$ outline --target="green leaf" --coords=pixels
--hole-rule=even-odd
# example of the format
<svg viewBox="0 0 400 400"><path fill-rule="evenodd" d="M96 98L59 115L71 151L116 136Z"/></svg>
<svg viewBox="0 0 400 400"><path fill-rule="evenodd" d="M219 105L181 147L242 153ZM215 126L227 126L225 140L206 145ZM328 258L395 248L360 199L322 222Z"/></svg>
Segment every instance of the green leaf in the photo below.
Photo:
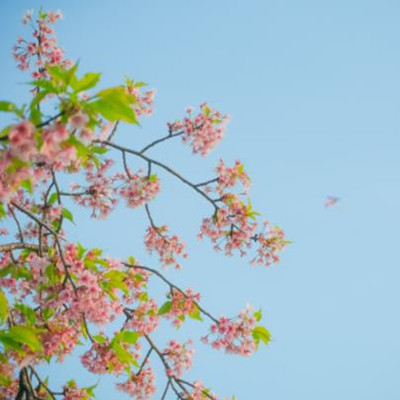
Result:
<svg viewBox="0 0 400 400"><path fill-rule="evenodd" d="M107 340L104 336L100 335L92 335L92 338L98 343L102 344L106 342Z"/></svg>
<svg viewBox="0 0 400 400"><path fill-rule="evenodd" d="M5 112L14 112L14 113L18 110L15 104L11 102L5 101L0 101L0 111Z"/></svg>
<svg viewBox="0 0 400 400"><path fill-rule="evenodd" d="M80 80L76 80L72 79L70 83L71 83L71 86L75 93L81 92L82 91L87 90L95 86L99 82L101 75L100 73L86 73Z"/></svg>
<svg viewBox="0 0 400 400"><path fill-rule="evenodd" d="M3 278L10 274L12 274L14 270L14 266L12 264L8 264L7 266L1 269L0 270L0 278Z"/></svg>
<svg viewBox="0 0 400 400"><path fill-rule="evenodd" d="M201 313L198 307L196 307L194 311L192 311L189 315L190 318L200 321L204 321L203 320L201 316Z"/></svg>
<svg viewBox="0 0 400 400"><path fill-rule="evenodd" d="M122 341L126 343L132 344L132 345L136 343L140 336L137 332L129 331L123 331L119 333L118 336L120 339Z"/></svg>
<svg viewBox="0 0 400 400"><path fill-rule="evenodd" d="M86 391L86 392L90 397L94 397L95 396L94 391L94 390L98 385L98 381L97 383L89 387L83 387L82 390Z"/></svg>
<svg viewBox="0 0 400 400"><path fill-rule="evenodd" d="M50 92L46 90L42 90L44 91L41 91L35 96L31 102L30 107L31 110L39 104Z"/></svg>
<svg viewBox="0 0 400 400"><path fill-rule="evenodd" d="M82 259L83 255L85 254L86 250L80 242L78 242L77 245L78 255L78 259Z"/></svg>
<svg viewBox="0 0 400 400"><path fill-rule="evenodd" d="M90 151L93 153L102 155L108 152L108 149L104 147L96 146L92 146L91 148L90 146Z"/></svg>
<svg viewBox="0 0 400 400"><path fill-rule="evenodd" d="M36 321L36 315L34 310L28 306L23 304L16 304L15 307L18 310L24 315L31 325L34 325Z"/></svg>
<svg viewBox="0 0 400 400"><path fill-rule="evenodd" d="M10 134L9 133L13 127L13 125L10 125L6 127L0 131L0 138L6 137Z"/></svg>
<svg viewBox="0 0 400 400"><path fill-rule="evenodd" d="M59 92L59 88L52 83L51 81L44 79L40 79L38 80L37 80L30 82L30 84L41 89L43 89L49 93L57 93Z"/></svg>
<svg viewBox="0 0 400 400"><path fill-rule="evenodd" d="M255 318L257 322L261 320L262 318L262 311L261 309L257 311L254 314L254 318Z"/></svg>
<svg viewBox="0 0 400 400"><path fill-rule="evenodd" d="M135 257L131 256L129 256L128 259L128 263L131 265L135 265L136 260Z"/></svg>
<svg viewBox="0 0 400 400"><path fill-rule="evenodd" d="M31 179L25 179L27 180L23 180L20 184L21 187L25 189L28 193L32 194L33 192L32 184Z"/></svg>
<svg viewBox="0 0 400 400"><path fill-rule="evenodd" d="M48 279L51 284L55 284L58 283L58 273L57 275L58 270L56 266L53 264L49 264L46 268L45 273Z"/></svg>
<svg viewBox="0 0 400 400"><path fill-rule="evenodd" d="M23 353L23 350L21 345L9 335L7 335L7 332L1 331L0 332L0 342L2 342L7 351L7 347L8 348L16 350L20 353Z"/></svg>
<svg viewBox="0 0 400 400"><path fill-rule="evenodd" d="M8 302L6 297L3 291L0 288L0 322L5 323L8 315Z"/></svg>
<svg viewBox="0 0 400 400"><path fill-rule="evenodd" d="M61 211L62 216L73 223L74 223L73 216L73 215L68 209L64 208L63 207L62 213Z"/></svg>
<svg viewBox="0 0 400 400"><path fill-rule="evenodd" d="M55 310L50 308L47 308L43 309L43 317L45 321L46 321L52 317L54 315L55 311ZM49 298L45 299L48 300L48 299Z"/></svg>
<svg viewBox="0 0 400 400"><path fill-rule="evenodd" d="M118 359L121 363L127 363L127 364L135 361L132 354L129 351L122 347L120 343L116 339L114 342L114 338L111 344L111 348L115 353Z"/></svg>
<svg viewBox="0 0 400 400"><path fill-rule="evenodd" d="M4 333L5 337L9 337L15 341L21 344L28 346L32 351L37 351L41 350L42 346L35 331L31 327L23 326L12 326L9 331Z"/></svg>
<svg viewBox="0 0 400 400"><path fill-rule="evenodd" d="M74 79L73 78L78 67L78 63L77 63L69 69L65 69L61 67L58 65L46 66L46 70L55 82L61 83L62 89L66 89L66 88L70 83L70 81Z"/></svg>
<svg viewBox="0 0 400 400"><path fill-rule="evenodd" d="M55 192L51 194L48 200L48 203L53 204L58 200L58 194Z"/></svg>
<svg viewBox="0 0 400 400"><path fill-rule="evenodd" d="M34 106L30 108L30 118L31 122L35 125L39 125L42 121L42 115L38 107Z"/></svg>
<svg viewBox="0 0 400 400"><path fill-rule="evenodd" d="M7 214L2 203L0 203L0 219L2 219L6 217L7 215Z"/></svg>
<svg viewBox="0 0 400 400"><path fill-rule="evenodd" d="M116 87L101 91L96 95L99 99L91 103L90 104L93 109L101 114L103 117L112 122L122 120L129 123L138 124L136 116L131 106L135 102L135 98L127 93L126 92L123 87Z"/></svg>
<svg viewBox="0 0 400 400"><path fill-rule="evenodd" d="M266 346L270 342L271 338L270 332L264 327L262 326L258 326L253 329L252 335L257 345L258 346L261 340Z"/></svg>
<svg viewBox="0 0 400 400"><path fill-rule="evenodd" d="M125 282L124 281L127 277L125 273L121 271L113 270L111 270L104 274L104 276L107 280L108 286L112 288L116 288L121 290L124 294L129 295L129 290Z"/></svg>
<svg viewBox="0 0 400 400"><path fill-rule="evenodd" d="M166 301L160 308L158 312L158 315L161 315L169 313L169 310L170 312L172 306L172 302L170 301Z"/></svg>

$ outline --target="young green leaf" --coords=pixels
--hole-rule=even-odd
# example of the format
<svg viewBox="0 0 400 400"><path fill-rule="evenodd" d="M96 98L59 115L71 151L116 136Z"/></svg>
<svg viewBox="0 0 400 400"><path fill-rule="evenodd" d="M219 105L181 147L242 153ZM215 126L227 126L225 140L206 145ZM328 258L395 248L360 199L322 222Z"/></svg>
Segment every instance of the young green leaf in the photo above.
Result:
<svg viewBox="0 0 400 400"><path fill-rule="evenodd" d="M257 347L261 340L267 346L270 341L271 337L270 332L264 327L262 326L258 326L253 329L252 335L257 345Z"/></svg>
<svg viewBox="0 0 400 400"><path fill-rule="evenodd" d="M63 208L62 212L62 216L73 223L74 223L73 216L73 214L68 210L69 209Z"/></svg>
<svg viewBox="0 0 400 400"><path fill-rule="evenodd" d="M158 315L161 315L169 313L169 310L170 312L172 306L172 302L170 301L166 301L160 308L158 312Z"/></svg>
<svg viewBox="0 0 400 400"><path fill-rule="evenodd" d="M6 101L0 101L0 111L5 112L13 112L15 113L17 109L16 105L14 103Z"/></svg>
<svg viewBox="0 0 400 400"><path fill-rule="evenodd" d="M101 75L100 73L86 73L80 80L78 79L71 79L71 83L70 81L71 86L75 93L76 93L87 90L96 86L100 79Z"/></svg>
<svg viewBox="0 0 400 400"><path fill-rule="evenodd" d="M3 323L6 321L8 314L8 302L6 297L3 291L0 288L0 322Z"/></svg>

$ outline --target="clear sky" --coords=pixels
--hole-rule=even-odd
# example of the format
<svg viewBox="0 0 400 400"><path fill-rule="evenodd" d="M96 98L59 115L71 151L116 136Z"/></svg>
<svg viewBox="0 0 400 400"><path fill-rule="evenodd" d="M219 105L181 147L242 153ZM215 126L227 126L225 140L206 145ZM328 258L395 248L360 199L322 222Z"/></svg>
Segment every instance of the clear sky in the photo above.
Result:
<svg viewBox="0 0 400 400"><path fill-rule="evenodd" d="M162 175L164 192L152 207L159 223L167 222L187 240L190 257L182 272L168 275L184 286L189 285L201 291L205 305L216 314L234 315L247 301L264 309L265 321L275 340L248 360L225 355L199 345L191 378L199 377L221 395L236 395L239 400L272 399L276 400L399 399L400 345L399 237L400 113L400 3L395 0L179 0L123 0L41 1L45 9L62 9L66 18L58 24L58 39L70 58L80 58L80 71L103 71L103 85L117 84L125 74L147 82L157 90L156 116L143 122L142 128L123 128L118 138L136 146L166 133L165 123L181 116L186 105L196 105L205 100L232 116L226 138L208 159L193 156L178 142L153 151L152 155L171 164L193 180L209 179L219 158L243 160L253 180L251 192L254 207L267 218L279 224L294 243L284 252L281 264L272 268L252 268L242 259L215 254L207 242L199 243L195 238L201 218L210 212L208 206L178 183ZM121 207L107 223L92 222L84 211L80 213L85 225L70 234L89 246L100 244L116 257L134 253L149 263L156 261L145 256L140 242L146 225L143 211L129 211ZM18 23L25 9L38 7L39 1L0 1L0 99L25 100L27 87L15 83L28 81L28 77L16 71L10 53L15 39L24 28ZM95 382L67 362L53 382L60 382L71 374L85 383ZM99 400L127 398L106 388L107 379L101 378ZM190 332L195 339L206 331L206 326L193 324L179 336ZM324 209L325 196L332 194L342 198L336 207Z"/></svg>

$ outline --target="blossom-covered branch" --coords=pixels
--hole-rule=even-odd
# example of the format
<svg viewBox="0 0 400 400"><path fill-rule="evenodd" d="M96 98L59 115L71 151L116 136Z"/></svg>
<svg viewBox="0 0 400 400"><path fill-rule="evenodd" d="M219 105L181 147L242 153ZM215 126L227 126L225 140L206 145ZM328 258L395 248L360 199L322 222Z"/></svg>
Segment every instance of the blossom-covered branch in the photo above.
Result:
<svg viewBox="0 0 400 400"><path fill-rule="evenodd" d="M40 378L40 365L52 361L62 363L80 345L85 348L79 363L93 374L109 374L116 378L116 387L138 400L147 400L156 393L156 378L160 380L163 400L170 393L183 400L218 399L200 380L191 382L183 376L190 369L194 352L192 340L177 342L173 333L161 344L154 339L162 318L179 328L189 319L209 324L202 337L203 342L228 353L249 356L263 343L269 344L271 334L259 324L262 314L248 306L232 318L214 316L200 301L200 294L190 289L182 289L157 269L143 265L132 256L124 261L106 256L101 248L88 249L69 240L69 223L78 224L74 205L90 209L92 218L106 219L121 201L129 209L143 207L149 223L141 244L163 268L188 264L185 242L154 217L150 204L162 191L162 183L155 173L160 169L179 180L212 206L211 216L203 217L199 237L208 237L216 250L244 255L256 245L251 263L267 265L278 261L279 253L287 243L281 230L268 222L258 223L258 216L247 197L251 181L240 161L229 167L222 159L215 168L216 177L195 183L169 165L145 154L149 149L177 136L196 153L206 157L217 145L224 135L229 117L203 103L197 112L189 107L184 118L167 124L168 134L152 141L140 150L124 146L116 141L117 128L124 123L137 126L139 119L153 114L154 90L146 90L143 82L128 79L120 86L98 89L101 74L92 72L79 76L77 65L66 59L56 39L53 24L61 18L61 13L40 11L36 19L31 11L22 19L32 30L33 38L19 38L13 52L20 70L29 70L33 78L30 103L21 105L8 101L0 101L0 112L10 113L15 121L0 131L0 224L0 236L7 239L0 247L0 398L6 400L89 400L95 396L94 386L81 387L72 379L55 392L47 379ZM152 289L152 285L157 278L168 287L164 297ZM130 168L132 157L144 164L137 171ZM161 363L164 373L156 377L154 363ZM112 323L118 330L110 335L106 329Z"/></svg>

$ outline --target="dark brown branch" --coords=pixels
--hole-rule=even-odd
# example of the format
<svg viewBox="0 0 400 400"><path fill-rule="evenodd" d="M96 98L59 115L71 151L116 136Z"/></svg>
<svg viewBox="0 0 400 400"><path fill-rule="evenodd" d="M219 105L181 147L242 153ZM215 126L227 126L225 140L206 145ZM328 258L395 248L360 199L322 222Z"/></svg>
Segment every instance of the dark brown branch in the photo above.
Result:
<svg viewBox="0 0 400 400"><path fill-rule="evenodd" d="M107 139L107 141L110 141L115 134L116 132L120 121L116 121L116 122L113 128L111 133L110 134Z"/></svg>
<svg viewBox="0 0 400 400"><path fill-rule="evenodd" d="M196 388L195 385L189 382L179 378L177 378L177 381L188 386L192 388ZM201 393L210 399L213 400L217 400L217 398L209 394L206 390L202 390Z"/></svg>
<svg viewBox="0 0 400 400"><path fill-rule="evenodd" d="M24 243L24 238L21 226L16 216L12 207L8 207L9 210L17 226L21 242Z"/></svg>
<svg viewBox="0 0 400 400"><path fill-rule="evenodd" d="M154 275L158 277L167 284L170 288L175 290L182 294L185 298L189 298L187 294L181 289L171 282L166 278L159 272L156 270L149 267L129 264L130 263L123 262L122 264L127 267L130 268L143 270L149 272ZM193 302L200 311L202 313L210 319L215 323L218 324L218 320L200 306L196 301L192 299Z"/></svg>
<svg viewBox="0 0 400 400"><path fill-rule="evenodd" d="M179 133L171 134L170 134L154 141L149 144L143 148L140 152L142 154L151 148L160 143L169 139L180 136L185 132L177 132Z"/></svg>
<svg viewBox="0 0 400 400"><path fill-rule="evenodd" d="M127 152L123 151L122 152L123 165L126 173L129 179L132 179L129 169L127 164L126 153Z"/></svg>
<svg viewBox="0 0 400 400"><path fill-rule="evenodd" d="M137 373L136 372L137 377L142 371L153 350L153 349L151 346L147 353Z"/></svg>
<svg viewBox="0 0 400 400"><path fill-rule="evenodd" d="M61 116L64 115L65 111L60 111L60 112L47 120L37 125L36 124L36 128L41 128L47 125L48 125L55 120Z"/></svg>
<svg viewBox="0 0 400 400"><path fill-rule="evenodd" d="M166 360L164 355L154 343L151 338L147 335L145 334L144 336L147 341L151 347L155 351L162 363L166 371L170 371L172 370ZM185 394L189 396L189 393L185 388L177 379L175 376L171 376L167 373L167 377L170 384L179 399L183 399L182 395L178 392L173 383L175 382L183 391Z"/></svg>
<svg viewBox="0 0 400 400"><path fill-rule="evenodd" d="M172 383L168 380L166 387L161 398L161 400L164 400L166 397L169 387L171 384Z"/></svg>
<svg viewBox="0 0 400 400"><path fill-rule="evenodd" d="M39 250L39 246L34 244L20 242L18 243L12 243L1 245L0 246L0 252L7 252L15 250L19 250L26 249L38 251Z"/></svg>
<svg viewBox="0 0 400 400"><path fill-rule="evenodd" d="M46 229L53 235L58 251L61 261L64 267L66 280L69 280L76 293L77 289L75 283L70 275L68 270L69 266L66 262L63 253L61 244L59 240L58 233L56 232L44 222L42 221L29 211L23 207L12 201L11 204L38 224Z"/></svg>
<svg viewBox="0 0 400 400"><path fill-rule="evenodd" d="M111 142L107 141L104 142L100 141L102 143L120 151L129 153L141 158L146 161L153 164L158 166L177 178L190 187L198 193L203 197L210 203L211 203L216 210L219 208L215 203L206 193L201 190L194 184L185 178L177 172L168 166L154 159L148 157L135 150L127 148Z"/></svg>
<svg viewBox="0 0 400 400"><path fill-rule="evenodd" d="M196 184L194 185L197 187L205 186L212 183L218 182L218 178L216 178L203 182Z"/></svg>
<svg viewBox="0 0 400 400"><path fill-rule="evenodd" d="M29 366L29 368L30 372L34 375L39 384L39 388L42 386L46 391L48 393L52 400L56 400L55 396L56 394L55 392L51 391L48 387L43 381L33 367ZM57 393L57 395L61 395L64 393Z"/></svg>

